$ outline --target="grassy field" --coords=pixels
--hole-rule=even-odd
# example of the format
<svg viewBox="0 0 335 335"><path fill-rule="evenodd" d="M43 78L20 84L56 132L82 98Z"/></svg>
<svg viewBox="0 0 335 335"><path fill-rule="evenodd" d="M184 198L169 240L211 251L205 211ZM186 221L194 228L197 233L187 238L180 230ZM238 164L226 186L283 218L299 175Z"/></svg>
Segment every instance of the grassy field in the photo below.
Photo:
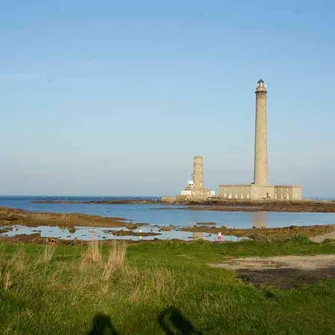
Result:
<svg viewBox="0 0 335 335"><path fill-rule="evenodd" d="M299 238L294 238L288 241L276 242L247 241L236 243L220 243L212 244L200 241L189 243L161 242L154 244L139 244L127 246L121 244L80 246L18 245L7 243L0 244L0 334L85 334L89 335L98 334L286 334L335 334L335 281L324 281L288 290L282 290L268 287L259 288L241 281L233 271L208 267L209 262L222 261L230 257L292 255L335 254L335 245L331 243L315 244Z"/></svg>

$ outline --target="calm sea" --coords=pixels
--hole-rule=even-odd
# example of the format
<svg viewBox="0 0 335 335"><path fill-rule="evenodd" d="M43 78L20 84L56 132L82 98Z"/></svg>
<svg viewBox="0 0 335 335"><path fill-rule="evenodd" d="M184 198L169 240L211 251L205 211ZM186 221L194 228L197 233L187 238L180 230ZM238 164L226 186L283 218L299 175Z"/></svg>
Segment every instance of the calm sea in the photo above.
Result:
<svg viewBox="0 0 335 335"><path fill-rule="evenodd" d="M252 228L253 226L260 227L281 227L293 225L301 226L310 225L335 224L335 214L321 213L295 213L261 212L256 213L242 212L196 211L186 209L170 210L160 210L160 208L180 208L180 205L176 206L157 204L54 204L41 204L31 203L35 200L63 200L86 201L105 200L122 199L122 197L31 197L24 196L16 197L6 197L4 196L0 198L0 207L8 207L21 209L38 212L73 213L79 213L109 217L120 217L137 222L143 222L155 225L165 226L169 225L180 226L192 226L200 222L216 222L217 225L225 225L230 228ZM136 199L146 199L145 197L137 198Z"/></svg>

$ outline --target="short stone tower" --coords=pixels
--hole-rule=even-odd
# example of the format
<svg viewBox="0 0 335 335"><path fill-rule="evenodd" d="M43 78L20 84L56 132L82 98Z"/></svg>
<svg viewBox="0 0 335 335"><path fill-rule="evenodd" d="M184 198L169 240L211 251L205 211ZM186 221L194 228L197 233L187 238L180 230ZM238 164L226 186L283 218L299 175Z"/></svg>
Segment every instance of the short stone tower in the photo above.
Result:
<svg viewBox="0 0 335 335"><path fill-rule="evenodd" d="M193 161L193 173L192 180L189 180L187 185L175 199L181 201L188 200L199 201L203 201L210 198L215 196L215 193L212 189L204 188L203 179L203 156L194 156Z"/></svg>
<svg viewBox="0 0 335 335"><path fill-rule="evenodd" d="M255 141L254 164L254 184L260 186L264 186L268 185L268 161L267 138L267 115L266 117L267 109L266 105L267 99L267 89L262 79L258 81L255 93L256 93L256 107L255 130Z"/></svg>
<svg viewBox="0 0 335 335"><path fill-rule="evenodd" d="M203 157L201 156L194 156L193 165L193 175L194 189L197 190L203 189Z"/></svg>

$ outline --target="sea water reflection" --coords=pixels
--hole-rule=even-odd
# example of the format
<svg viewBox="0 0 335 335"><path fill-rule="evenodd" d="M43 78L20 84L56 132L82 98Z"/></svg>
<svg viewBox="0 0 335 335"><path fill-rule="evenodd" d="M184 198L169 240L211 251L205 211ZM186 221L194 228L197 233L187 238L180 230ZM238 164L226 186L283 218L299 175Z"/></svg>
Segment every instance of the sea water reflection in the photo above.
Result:
<svg viewBox="0 0 335 335"><path fill-rule="evenodd" d="M255 213L251 213L252 228L267 228L268 226L268 212L253 212Z"/></svg>

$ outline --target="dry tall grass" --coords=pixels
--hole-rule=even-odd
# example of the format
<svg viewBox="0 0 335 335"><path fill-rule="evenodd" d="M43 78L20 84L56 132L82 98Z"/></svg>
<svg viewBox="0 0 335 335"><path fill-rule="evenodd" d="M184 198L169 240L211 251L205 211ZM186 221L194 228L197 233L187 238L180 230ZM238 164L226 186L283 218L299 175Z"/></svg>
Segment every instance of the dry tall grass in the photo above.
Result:
<svg viewBox="0 0 335 335"><path fill-rule="evenodd" d="M27 255L23 248L19 247L15 253L11 257L7 259L8 258L2 256L0 260L1 265L0 278L1 278L3 287L5 292L9 291L14 285L16 279L23 276L27 273L28 267L28 260Z"/></svg>
<svg viewBox="0 0 335 335"><path fill-rule="evenodd" d="M5 273L3 277L3 283L4 291L7 292L11 287L13 283L12 282L11 275L9 271Z"/></svg>
<svg viewBox="0 0 335 335"><path fill-rule="evenodd" d="M41 256L39 257L38 262L43 263L47 263L51 262L53 256L55 251L55 246L54 246L47 244L45 247L43 252Z"/></svg>
<svg viewBox="0 0 335 335"><path fill-rule="evenodd" d="M109 250L109 255L106 263L105 264L102 275L102 279L104 280L108 280L114 272L119 271L123 269L125 264L126 248L126 244L121 242L113 241L112 245Z"/></svg>
<svg viewBox="0 0 335 335"><path fill-rule="evenodd" d="M19 273L27 271L26 270L28 260L27 259L27 255L23 248L19 247L19 249L15 252L11 258L7 263L7 267L8 269L12 269L15 272L19 272Z"/></svg>
<svg viewBox="0 0 335 335"><path fill-rule="evenodd" d="M173 300L178 293L176 281L180 287L182 280L177 280L174 273L167 269L150 263L146 266L138 266L132 262L126 263L127 243L116 241L111 243L107 255L103 256L101 245L98 240L92 240L79 258L69 261L60 259L52 262L56 248L47 244L39 255L27 255L26 251L22 248L7 258L0 255L0 287L6 292L10 291L18 296L33 297L38 292L52 301L60 292L72 299L70 303L74 306L81 304L88 296L93 296L99 299L103 299L107 296L112 294L114 298L120 301L130 301L137 304L152 302Z"/></svg>
<svg viewBox="0 0 335 335"><path fill-rule="evenodd" d="M178 280L174 274L171 271L164 268L154 268L156 269L147 268L127 267L123 279L124 284L127 288L126 289L129 293L128 298L131 302L140 304L144 302L153 301L159 301L164 300L172 302L175 299L179 292L176 286L182 285L182 280ZM176 281L178 281L178 285L176 285Z"/></svg>
<svg viewBox="0 0 335 335"><path fill-rule="evenodd" d="M87 250L82 257L81 268L85 268L88 264L93 263L101 263L102 261L102 256L101 254L99 241L95 239L91 239L90 244L89 242Z"/></svg>

